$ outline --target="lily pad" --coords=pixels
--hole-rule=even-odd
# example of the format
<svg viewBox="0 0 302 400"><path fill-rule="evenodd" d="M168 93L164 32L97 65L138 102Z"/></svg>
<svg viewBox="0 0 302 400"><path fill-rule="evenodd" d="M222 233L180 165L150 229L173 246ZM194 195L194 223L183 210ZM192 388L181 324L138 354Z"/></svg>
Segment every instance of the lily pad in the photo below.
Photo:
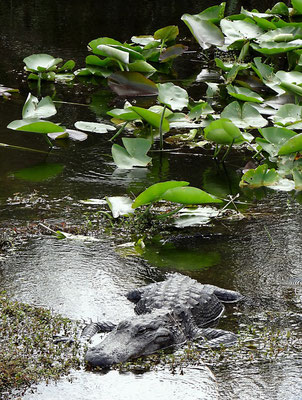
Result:
<svg viewBox="0 0 302 400"><path fill-rule="evenodd" d="M239 87L231 85L228 85L227 88L228 94L242 101L245 101L258 103L262 103L264 100L259 94L255 92L243 87Z"/></svg>
<svg viewBox="0 0 302 400"><path fill-rule="evenodd" d="M158 90L156 84L146 77L138 72L124 72L120 71L115 73L114 73L109 77L108 82L109 87L120 96L154 96L158 94Z"/></svg>
<svg viewBox="0 0 302 400"><path fill-rule="evenodd" d="M255 169L251 169L244 174L240 182L240 187L247 186L251 188L255 188L263 186L269 186L274 184L278 182L279 180L279 176L275 170L276 169L268 169L268 165L266 164L262 164L264 165L261 165Z"/></svg>
<svg viewBox="0 0 302 400"><path fill-rule="evenodd" d="M273 121L274 123L282 126L286 126L291 124L302 120L302 107L294 104L285 104L281 106L277 112L273 117Z"/></svg>
<svg viewBox="0 0 302 400"><path fill-rule="evenodd" d="M38 98L29 93L22 110L22 115L23 119L47 118L51 116L56 114L56 108L52 100L49 96L45 97L39 102Z"/></svg>
<svg viewBox="0 0 302 400"><path fill-rule="evenodd" d="M238 128L242 128L244 129L253 127L256 128L261 128L268 124L268 121L264 118L261 115L253 106L248 103L245 103L241 106L238 101L234 101L227 106L225 108L221 114L221 117L231 120Z"/></svg>
<svg viewBox="0 0 302 400"><path fill-rule="evenodd" d="M244 20L238 20L232 21L226 18L220 21L221 30L226 37L225 42L226 45L229 45L239 40L243 40L254 39L262 35L264 32L258 25L250 21Z"/></svg>
<svg viewBox="0 0 302 400"><path fill-rule="evenodd" d="M75 124L75 127L80 130L96 133L106 133L110 131L115 131L116 129L114 126L107 124L92 122L81 121L77 121Z"/></svg>
<svg viewBox="0 0 302 400"><path fill-rule="evenodd" d="M26 119L22 120L16 120L11 122L7 127L7 128L15 130L45 134L56 132L65 132L66 128L63 126L58 125L54 123L47 121L40 120L36 119Z"/></svg>
<svg viewBox="0 0 302 400"><path fill-rule="evenodd" d="M160 40L164 42L171 41L175 40L179 33L179 31L178 26L172 25L171 26L167 26L158 30L154 33L154 39L156 40Z"/></svg>
<svg viewBox="0 0 302 400"><path fill-rule="evenodd" d="M52 69L58 64L63 61L61 58L55 58L50 55L46 54L33 54L23 59L24 64L25 63L27 71L37 72L41 72L48 71Z"/></svg>
<svg viewBox="0 0 302 400"><path fill-rule="evenodd" d="M279 150L278 155L285 155L297 152L301 152L302 150L302 133L300 133L290 138L287 142L283 144Z"/></svg>
<svg viewBox="0 0 302 400"><path fill-rule="evenodd" d="M161 121L161 115L155 112L140 107L133 106L128 108L137 113L139 117L140 117L152 126L158 129L160 127ZM165 117L164 117L162 121L162 132L168 132L170 128L169 123Z"/></svg>
<svg viewBox="0 0 302 400"><path fill-rule="evenodd" d="M132 208L132 204L133 202L131 198L124 196L115 196L113 197L107 197L105 198L108 205L112 213L113 218L117 218L120 216L126 216L130 214L134 213L134 209Z"/></svg>
<svg viewBox="0 0 302 400"><path fill-rule="evenodd" d="M151 142L149 140L142 138L122 138L124 149L122 146L115 144L112 147L112 154L114 161L118 168L125 169L130 169L136 166L141 167L145 167L150 163L152 159L145 154L150 150L151 146Z"/></svg>
<svg viewBox="0 0 302 400"><path fill-rule="evenodd" d="M184 14L181 18L188 27L195 38L199 44L203 49L207 49L213 45L218 46L222 46L224 43L224 37L220 29L210 21L204 19L202 13L200 14L192 15L188 14Z"/></svg>
<svg viewBox="0 0 302 400"><path fill-rule="evenodd" d="M189 100L187 91L181 87L177 86L170 82L166 83L157 85L158 89L158 101L163 104L167 105L169 107L173 110L181 110L188 105Z"/></svg>
<svg viewBox="0 0 302 400"><path fill-rule="evenodd" d="M226 145L230 145L233 143L237 143L241 142L245 140L240 131L239 128L234 125L230 120L223 118L212 122L205 128L204 132L205 138L214 142L217 144Z"/></svg>
<svg viewBox="0 0 302 400"><path fill-rule="evenodd" d="M167 182L163 182L155 184L149 187L144 191L137 197L132 205L132 208L136 208L140 206L155 202L161 199L162 195L168 190L172 188L179 187L181 187L189 185L189 182L183 181L165 181Z"/></svg>
<svg viewBox="0 0 302 400"><path fill-rule="evenodd" d="M176 203L185 204L196 204L217 203L221 203L222 201L200 189L195 187L185 186L180 187L174 187L169 189L161 195L161 199L168 201L171 201Z"/></svg>

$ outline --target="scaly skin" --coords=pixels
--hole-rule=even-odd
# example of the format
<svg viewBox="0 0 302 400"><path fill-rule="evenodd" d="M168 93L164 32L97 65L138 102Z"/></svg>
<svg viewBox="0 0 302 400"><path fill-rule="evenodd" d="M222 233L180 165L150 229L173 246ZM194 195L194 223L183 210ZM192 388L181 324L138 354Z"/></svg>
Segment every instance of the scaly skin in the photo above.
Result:
<svg viewBox="0 0 302 400"><path fill-rule="evenodd" d="M228 345L236 342L236 337L233 333L208 327L218 321L224 310L223 302L231 303L239 301L242 297L238 292L222 289L212 285L203 285L185 275L173 274L165 281L151 284L147 286L130 291L127 295L128 299L136 303L135 310L137 316L119 323L106 337L102 342L88 350L84 358L91 366L107 367L111 365L156 352L161 349L190 340L200 338L208 345L214 347L221 344ZM94 326L92 332L96 331Z"/></svg>

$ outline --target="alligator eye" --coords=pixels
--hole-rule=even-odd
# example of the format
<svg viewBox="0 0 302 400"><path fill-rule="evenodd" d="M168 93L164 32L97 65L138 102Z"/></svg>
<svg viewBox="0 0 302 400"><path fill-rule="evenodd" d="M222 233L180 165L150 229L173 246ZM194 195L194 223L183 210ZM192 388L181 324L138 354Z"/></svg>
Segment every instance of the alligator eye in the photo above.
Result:
<svg viewBox="0 0 302 400"><path fill-rule="evenodd" d="M141 335L145 333L149 330L149 329L145 327L141 327L137 330L136 335L137 336Z"/></svg>

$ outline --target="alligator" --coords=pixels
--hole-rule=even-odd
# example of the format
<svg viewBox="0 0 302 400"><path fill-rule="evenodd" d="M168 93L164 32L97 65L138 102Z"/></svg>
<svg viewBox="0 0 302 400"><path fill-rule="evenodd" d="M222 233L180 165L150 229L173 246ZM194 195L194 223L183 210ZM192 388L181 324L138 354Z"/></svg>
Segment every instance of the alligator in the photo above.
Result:
<svg viewBox="0 0 302 400"><path fill-rule="evenodd" d="M176 273L170 275L167 280L150 284L130 291L126 296L131 301L135 303L135 309L136 316L122 321L116 325L109 322L95 323L84 328L82 336L87 338L98 332L110 332L100 343L93 347L89 348L85 355L85 362L94 367L107 368L114 364L154 353L159 350L188 341L199 339L205 346L218 347L222 345L233 345L238 338L234 333L219 329L209 328L217 323L224 311L224 303L235 303L243 298L239 292L227 290L208 284L202 284L187 276Z"/></svg>

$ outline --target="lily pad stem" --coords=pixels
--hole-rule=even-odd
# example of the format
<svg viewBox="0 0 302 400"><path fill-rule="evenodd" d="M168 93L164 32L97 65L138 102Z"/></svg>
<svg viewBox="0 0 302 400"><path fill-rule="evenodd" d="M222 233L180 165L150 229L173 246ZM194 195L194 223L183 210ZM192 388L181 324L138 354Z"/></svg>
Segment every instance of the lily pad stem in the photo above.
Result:
<svg viewBox="0 0 302 400"><path fill-rule="evenodd" d="M217 143L214 153L213 158L216 158L221 150L222 146L219 146Z"/></svg>
<svg viewBox="0 0 302 400"><path fill-rule="evenodd" d="M53 145L49 138L47 134L44 135L46 141L50 148L50 151L53 147Z"/></svg>
<svg viewBox="0 0 302 400"><path fill-rule="evenodd" d="M110 141L112 141L118 137L123 131L126 127L129 122L130 121L126 121L122 126L117 132L117 133L112 136L109 140Z"/></svg>
<svg viewBox="0 0 302 400"><path fill-rule="evenodd" d="M124 71L124 68L122 64L119 60L116 60L116 62L117 62L119 66L121 71Z"/></svg>
<svg viewBox="0 0 302 400"><path fill-rule="evenodd" d="M145 210L144 212L140 214L136 220L136 222L143 218L145 215L149 214L150 208L151 210L152 202Z"/></svg>
<svg viewBox="0 0 302 400"><path fill-rule="evenodd" d="M230 151L233 145L234 141L234 139L229 146L227 150L222 158L221 162L224 162Z"/></svg>
<svg viewBox="0 0 302 400"><path fill-rule="evenodd" d="M163 120L167 106L165 105L164 104L163 110L161 116L159 129L160 141L160 150L163 150L163 134L162 130Z"/></svg>
<svg viewBox="0 0 302 400"><path fill-rule="evenodd" d="M39 72L38 75L37 91L38 98L39 97L41 96L41 72Z"/></svg>

